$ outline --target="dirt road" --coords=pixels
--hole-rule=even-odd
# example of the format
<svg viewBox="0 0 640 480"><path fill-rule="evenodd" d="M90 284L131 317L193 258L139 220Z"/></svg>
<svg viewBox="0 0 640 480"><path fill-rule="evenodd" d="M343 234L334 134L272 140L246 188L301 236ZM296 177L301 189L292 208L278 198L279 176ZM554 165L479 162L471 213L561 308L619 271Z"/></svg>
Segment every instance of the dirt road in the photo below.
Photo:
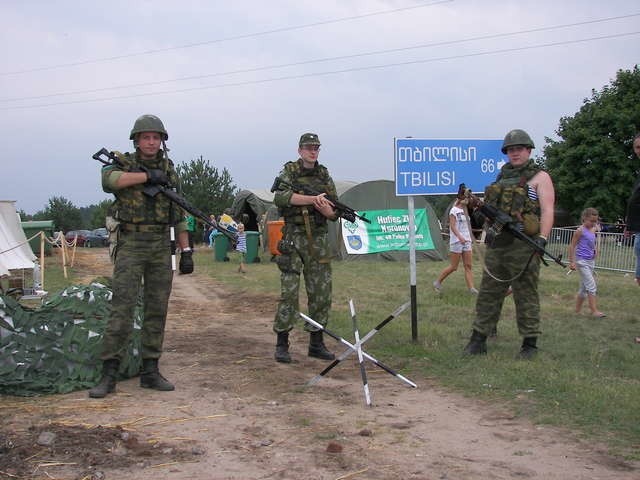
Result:
<svg viewBox="0 0 640 480"><path fill-rule="evenodd" d="M162 393L139 388L137 378L118 383L117 393L102 400L88 399L86 391L34 399L1 397L2 425L0 429L0 478L111 479L133 478L143 480L180 479L358 479L603 479L640 479L640 465L609 457L604 449L578 441L574 435L554 428L535 426L504 409L491 407L443 390L427 379L411 377L420 387L414 390L382 371L368 368L374 408L365 407L358 369L352 361L344 362L316 385L305 389L304 384L327 364L306 356L306 336L299 332L292 335L293 364L285 365L273 361L274 336L271 327L276 298L233 292L234 303L228 301L231 293L199 274L175 277L161 369L176 385L175 392ZM92 278L108 269L103 249L85 249L78 251L77 268ZM56 434L52 440L42 433Z"/></svg>

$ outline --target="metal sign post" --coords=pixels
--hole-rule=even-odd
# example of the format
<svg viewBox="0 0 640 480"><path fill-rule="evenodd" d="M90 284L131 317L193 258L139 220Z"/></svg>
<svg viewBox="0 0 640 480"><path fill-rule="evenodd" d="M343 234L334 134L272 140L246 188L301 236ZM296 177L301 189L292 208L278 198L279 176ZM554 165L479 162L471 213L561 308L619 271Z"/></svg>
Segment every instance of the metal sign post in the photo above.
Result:
<svg viewBox="0 0 640 480"><path fill-rule="evenodd" d="M418 335L417 322L417 296L416 261L415 237L416 235L415 228L415 209L413 196L408 196L407 199L408 205L409 227L409 254L410 276L410 290L411 312L411 323L412 341L417 342Z"/></svg>

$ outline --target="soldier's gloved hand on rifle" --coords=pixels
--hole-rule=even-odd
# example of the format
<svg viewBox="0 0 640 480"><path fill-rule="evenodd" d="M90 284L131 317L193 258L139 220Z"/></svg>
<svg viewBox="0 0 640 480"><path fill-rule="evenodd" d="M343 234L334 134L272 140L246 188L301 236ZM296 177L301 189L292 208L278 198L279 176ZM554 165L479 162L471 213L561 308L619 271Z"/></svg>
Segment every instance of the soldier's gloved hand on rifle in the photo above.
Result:
<svg viewBox="0 0 640 480"><path fill-rule="evenodd" d="M147 176L147 184L152 185L160 185L165 186L169 185L169 180L167 176L163 170L159 169L144 169Z"/></svg>
<svg viewBox="0 0 640 480"><path fill-rule="evenodd" d="M187 251L182 251L181 253L179 265L179 270L181 274L189 274L193 273L194 269L194 264L192 256L192 251L191 250Z"/></svg>
<svg viewBox="0 0 640 480"><path fill-rule="evenodd" d="M541 249L545 249L547 243L547 239L543 236L539 235L534 240L534 241L538 247L539 246Z"/></svg>

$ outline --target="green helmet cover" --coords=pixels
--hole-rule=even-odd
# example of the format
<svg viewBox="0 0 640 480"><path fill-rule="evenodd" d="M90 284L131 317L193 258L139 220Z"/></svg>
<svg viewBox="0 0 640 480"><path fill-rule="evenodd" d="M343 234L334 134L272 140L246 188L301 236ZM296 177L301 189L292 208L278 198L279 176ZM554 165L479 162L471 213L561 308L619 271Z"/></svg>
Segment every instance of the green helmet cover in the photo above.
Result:
<svg viewBox="0 0 640 480"><path fill-rule="evenodd" d="M136 135L137 134L143 132L156 132L162 134L163 140L168 140L168 134L161 120L155 115L146 114L139 117L135 122L130 134L130 140L134 140Z"/></svg>
<svg viewBox="0 0 640 480"><path fill-rule="evenodd" d="M504 139L501 151L505 155L507 152L507 148L513 146L522 145L531 148L536 148L532 140L527 132L523 130L519 129L514 129L507 133Z"/></svg>

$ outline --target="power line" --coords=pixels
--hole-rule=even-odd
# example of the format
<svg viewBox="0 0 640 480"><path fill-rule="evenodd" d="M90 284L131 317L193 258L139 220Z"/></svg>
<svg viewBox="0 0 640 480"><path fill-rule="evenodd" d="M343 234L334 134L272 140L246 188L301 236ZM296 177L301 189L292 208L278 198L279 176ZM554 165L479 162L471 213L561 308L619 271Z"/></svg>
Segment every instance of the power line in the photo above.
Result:
<svg viewBox="0 0 640 480"><path fill-rule="evenodd" d="M428 63L465 58L484 56L551 47L575 44L608 39L626 37L640 34L640 31L629 32L571 40L504 49L494 50L426 59L367 66L320 72L285 76L215 85L137 94L62 102L26 106L6 107L0 107L0 111L37 108L66 105L102 102L116 100L152 96L157 96L178 93L185 93L195 91L270 83L280 81L332 75L347 73Z"/></svg>
<svg viewBox="0 0 640 480"><path fill-rule="evenodd" d="M0 72L0 76L6 76L37 72L85 65L113 61L128 58L148 55L215 44L285 32L305 29L320 26L345 22L365 18L395 13L404 11L433 6L440 4L453 2L455 0L438 0L430 3L379 11L375 12L310 23L239 35L170 47L114 56L67 63L6 72Z"/></svg>
<svg viewBox="0 0 640 480"><path fill-rule="evenodd" d="M399 52L432 47L447 46L481 40L486 40L567 28L607 22L640 16L640 12L631 14L557 25L539 27L511 32L491 34L452 40L374 51L355 54L338 56L260 67L208 74L189 76L150 82L145 82L116 86L56 93L32 96L0 99L0 102L13 102L82 94L95 93L120 89L158 85L176 82L226 76L245 73L250 73L281 68L341 60Z"/></svg>

